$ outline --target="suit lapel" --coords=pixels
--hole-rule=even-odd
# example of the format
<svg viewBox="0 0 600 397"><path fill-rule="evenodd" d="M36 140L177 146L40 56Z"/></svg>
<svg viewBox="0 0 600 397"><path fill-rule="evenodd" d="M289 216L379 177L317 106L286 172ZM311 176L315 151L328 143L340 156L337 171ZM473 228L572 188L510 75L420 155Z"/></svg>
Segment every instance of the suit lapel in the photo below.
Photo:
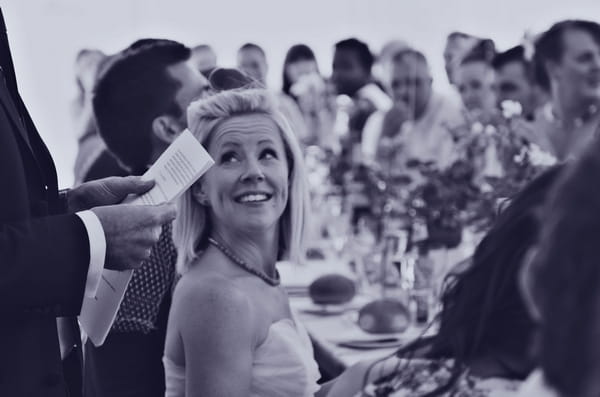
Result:
<svg viewBox="0 0 600 397"><path fill-rule="evenodd" d="M5 108L15 127L30 149L33 151L24 125L20 117L15 104L9 94L8 90L5 84L4 89L0 89L0 100ZM1 81L0 84L4 84L5 81ZM0 79L4 80L3 79L3 75Z"/></svg>

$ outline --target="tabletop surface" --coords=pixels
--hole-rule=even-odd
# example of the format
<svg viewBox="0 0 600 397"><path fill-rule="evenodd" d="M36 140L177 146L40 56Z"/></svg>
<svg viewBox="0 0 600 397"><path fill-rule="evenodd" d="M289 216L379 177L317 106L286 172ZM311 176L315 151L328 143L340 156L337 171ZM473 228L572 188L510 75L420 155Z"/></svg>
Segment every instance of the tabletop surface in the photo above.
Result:
<svg viewBox="0 0 600 397"><path fill-rule="evenodd" d="M313 339L332 356L345 366L350 366L359 361L380 358L392 354L401 346L417 338L425 331L424 327L410 326L402 333L386 334L374 334L363 331L357 324L358 310L377 297L360 294L347 304L339 306L325 306L315 305L308 295L308 285L317 278L325 274L336 273L354 277L348 266L339 261L329 260L310 261L301 265L295 265L284 261L277 266L282 279L282 283L288 290L290 298L290 305ZM341 346L345 342L351 342L355 347ZM384 340L383 343L368 344L367 342Z"/></svg>

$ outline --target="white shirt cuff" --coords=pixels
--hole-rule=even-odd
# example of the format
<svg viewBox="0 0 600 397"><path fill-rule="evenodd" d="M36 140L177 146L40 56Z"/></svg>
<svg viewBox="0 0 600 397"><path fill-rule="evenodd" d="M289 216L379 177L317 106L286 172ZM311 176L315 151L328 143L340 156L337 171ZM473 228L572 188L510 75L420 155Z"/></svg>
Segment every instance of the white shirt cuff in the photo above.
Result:
<svg viewBox="0 0 600 397"><path fill-rule="evenodd" d="M75 214L80 217L87 231L89 243L90 259L85 289L85 296L89 298L95 297L100 282L105 260L106 250L106 241L103 228L97 216L90 210L78 212Z"/></svg>

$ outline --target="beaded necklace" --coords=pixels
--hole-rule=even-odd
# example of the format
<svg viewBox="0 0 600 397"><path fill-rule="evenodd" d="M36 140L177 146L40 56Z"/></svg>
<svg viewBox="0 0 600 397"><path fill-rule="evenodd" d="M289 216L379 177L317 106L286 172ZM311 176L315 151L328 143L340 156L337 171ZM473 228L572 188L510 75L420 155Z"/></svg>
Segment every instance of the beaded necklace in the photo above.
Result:
<svg viewBox="0 0 600 397"><path fill-rule="evenodd" d="M275 270L275 275L276 276L272 277L261 271L250 266L243 260L236 255L228 248L213 238L209 236L208 241L241 268L263 280L263 281L272 286L278 286L281 282L279 274L276 268Z"/></svg>

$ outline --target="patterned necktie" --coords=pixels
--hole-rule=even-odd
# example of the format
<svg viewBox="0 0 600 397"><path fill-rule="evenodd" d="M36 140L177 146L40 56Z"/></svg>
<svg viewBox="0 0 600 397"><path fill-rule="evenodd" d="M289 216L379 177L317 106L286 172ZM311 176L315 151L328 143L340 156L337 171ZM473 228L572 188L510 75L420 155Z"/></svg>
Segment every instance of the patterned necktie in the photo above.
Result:
<svg viewBox="0 0 600 397"><path fill-rule="evenodd" d="M171 293L175 272L176 250L172 240L172 224L163 225L162 232L158 243L154 245L150 256L139 269L135 270L120 307L115 321L111 329L112 332L141 332L146 334L156 328L156 321L162 301L167 293Z"/></svg>

